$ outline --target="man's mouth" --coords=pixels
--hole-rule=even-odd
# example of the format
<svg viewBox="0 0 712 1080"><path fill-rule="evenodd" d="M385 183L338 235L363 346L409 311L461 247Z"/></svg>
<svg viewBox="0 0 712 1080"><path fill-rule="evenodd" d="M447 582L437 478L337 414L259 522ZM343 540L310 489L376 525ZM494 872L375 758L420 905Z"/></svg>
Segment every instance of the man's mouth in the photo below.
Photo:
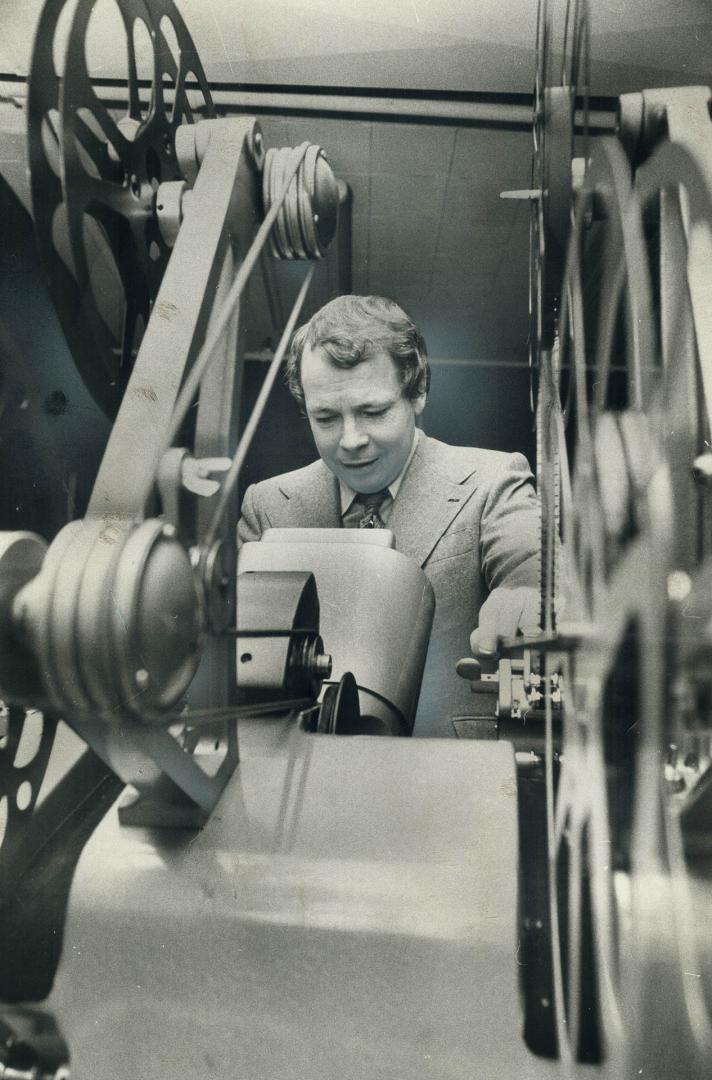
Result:
<svg viewBox="0 0 712 1080"><path fill-rule="evenodd" d="M368 461L358 462L346 462L342 463L346 468L353 469L358 469L367 467L374 463L376 459L372 459Z"/></svg>

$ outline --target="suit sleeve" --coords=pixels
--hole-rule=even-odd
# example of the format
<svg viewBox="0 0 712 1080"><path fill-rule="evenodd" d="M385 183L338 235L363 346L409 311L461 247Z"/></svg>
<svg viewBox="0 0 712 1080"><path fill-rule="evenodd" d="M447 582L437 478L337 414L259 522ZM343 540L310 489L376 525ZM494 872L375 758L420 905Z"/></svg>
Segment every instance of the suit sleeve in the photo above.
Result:
<svg viewBox="0 0 712 1080"><path fill-rule="evenodd" d="M484 505L480 533L480 557L483 576L490 591L500 587L513 588L524 586L539 588L540 511L531 473L525 457L520 454L511 454L494 479Z"/></svg>
<svg viewBox="0 0 712 1080"><path fill-rule="evenodd" d="M256 492L255 486L251 485L246 491L241 508L241 515L237 526L238 552L244 542L259 540L265 527L262 523L260 513L255 496Z"/></svg>

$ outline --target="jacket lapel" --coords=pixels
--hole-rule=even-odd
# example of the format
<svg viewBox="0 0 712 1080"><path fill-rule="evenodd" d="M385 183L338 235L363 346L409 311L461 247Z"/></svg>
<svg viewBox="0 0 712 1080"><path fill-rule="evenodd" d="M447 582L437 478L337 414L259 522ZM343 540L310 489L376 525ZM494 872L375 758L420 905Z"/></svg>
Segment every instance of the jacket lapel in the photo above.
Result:
<svg viewBox="0 0 712 1080"><path fill-rule="evenodd" d="M397 549L423 565L444 533L466 504L476 488L476 474L472 461L464 462L461 456L447 453L450 448L421 434L418 445L395 501L389 525L395 535Z"/></svg>
<svg viewBox="0 0 712 1080"><path fill-rule="evenodd" d="M320 460L311 465L307 470L301 470L298 479L294 480L295 474L286 474L279 480L279 490L284 500L279 523L280 527L303 527L336 528L341 526L341 520L338 502L336 479L324 463Z"/></svg>

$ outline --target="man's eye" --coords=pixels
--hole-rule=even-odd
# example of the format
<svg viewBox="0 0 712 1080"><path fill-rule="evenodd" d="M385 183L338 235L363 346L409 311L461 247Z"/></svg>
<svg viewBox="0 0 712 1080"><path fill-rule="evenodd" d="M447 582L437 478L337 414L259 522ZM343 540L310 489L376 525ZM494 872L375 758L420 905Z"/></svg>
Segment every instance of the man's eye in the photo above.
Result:
<svg viewBox="0 0 712 1080"><path fill-rule="evenodd" d="M324 426L333 423L336 417L330 416L318 416L314 418L315 422L321 426Z"/></svg>
<svg viewBox="0 0 712 1080"><path fill-rule="evenodd" d="M377 417L385 415L388 410L387 406L386 408L370 410L363 410L363 415L369 417Z"/></svg>

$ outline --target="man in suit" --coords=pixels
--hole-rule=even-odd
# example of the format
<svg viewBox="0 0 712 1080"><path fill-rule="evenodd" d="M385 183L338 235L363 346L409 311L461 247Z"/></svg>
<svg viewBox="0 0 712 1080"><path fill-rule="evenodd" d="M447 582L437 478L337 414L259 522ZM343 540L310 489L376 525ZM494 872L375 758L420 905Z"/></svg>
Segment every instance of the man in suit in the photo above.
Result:
<svg viewBox="0 0 712 1080"><path fill-rule="evenodd" d="M295 334L287 369L289 387L308 418L320 458L313 464L251 486L245 494L238 531L239 543L257 539L269 527L386 527L394 532L396 548L420 564L434 588L436 607L414 736L454 736L453 716L478 711L468 684L455 674L455 662L471 648L480 658L494 657L496 638L535 629L538 613L539 510L528 465L522 455L448 445L424 435L415 425L426 404L429 380L425 343L417 328L398 304L380 297L341 296L329 303Z"/></svg>

